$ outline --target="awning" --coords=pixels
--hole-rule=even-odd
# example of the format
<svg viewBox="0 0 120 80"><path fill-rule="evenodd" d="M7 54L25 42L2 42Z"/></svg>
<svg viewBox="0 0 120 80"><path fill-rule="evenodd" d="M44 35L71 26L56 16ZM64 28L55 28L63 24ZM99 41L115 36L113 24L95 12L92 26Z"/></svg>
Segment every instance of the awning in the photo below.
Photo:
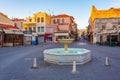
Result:
<svg viewBox="0 0 120 80"><path fill-rule="evenodd" d="M118 30L109 30L104 32L98 33L101 34L117 34L118 32Z"/></svg>
<svg viewBox="0 0 120 80"><path fill-rule="evenodd" d="M24 34L24 36L32 36L32 34Z"/></svg>
<svg viewBox="0 0 120 80"><path fill-rule="evenodd" d="M15 31L15 34L21 34L22 36L23 32L19 32L21 31L17 32L19 31Z"/></svg>
<svg viewBox="0 0 120 80"><path fill-rule="evenodd" d="M69 34L67 33L54 33L55 36L69 36Z"/></svg>
<svg viewBox="0 0 120 80"><path fill-rule="evenodd" d="M33 36L38 36L38 34L36 33L32 33Z"/></svg>
<svg viewBox="0 0 120 80"><path fill-rule="evenodd" d="M6 33L4 34L13 34L15 33L11 30L2 30Z"/></svg>
<svg viewBox="0 0 120 80"><path fill-rule="evenodd" d="M117 33L117 30L109 30L111 31L107 31L107 33Z"/></svg>

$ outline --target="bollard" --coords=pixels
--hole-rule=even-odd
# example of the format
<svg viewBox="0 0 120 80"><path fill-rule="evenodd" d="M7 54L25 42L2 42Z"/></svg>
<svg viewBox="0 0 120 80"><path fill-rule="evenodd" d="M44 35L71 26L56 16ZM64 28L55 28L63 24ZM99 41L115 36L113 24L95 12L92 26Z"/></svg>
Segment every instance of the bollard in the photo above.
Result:
<svg viewBox="0 0 120 80"><path fill-rule="evenodd" d="M73 65L72 74L75 74L76 72L76 61L73 61Z"/></svg>
<svg viewBox="0 0 120 80"><path fill-rule="evenodd" d="M33 60L33 63L32 68L35 69L37 68L37 61L35 57Z"/></svg>
<svg viewBox="0 0 120 80"><path fill-rule="evenodd" d="M105 66L110 66L108 57L106 57L105 62Z"/></svg>

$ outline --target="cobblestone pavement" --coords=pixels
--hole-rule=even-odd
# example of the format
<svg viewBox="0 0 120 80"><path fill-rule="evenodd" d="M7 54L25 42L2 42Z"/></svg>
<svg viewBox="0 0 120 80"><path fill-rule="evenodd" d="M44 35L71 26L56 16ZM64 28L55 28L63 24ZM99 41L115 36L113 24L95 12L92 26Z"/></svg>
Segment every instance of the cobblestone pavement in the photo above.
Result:
<svg viewBox="0 0 120 80"><path fill-rule="evenodd" d="M98 45L84 44L84 45L78 42L76 43L70 44L69 47L80 48L85 48L89 50L91 50L92 58L93 59L89 62L83 65L77 65L77 70L78 72L76 74L72 74L71 72L72 70L72 66L62 66L48 63L44 62L43 57L43 53L44 49L57 48L57 47L60 48L64 46L61 44L45 44L33 46L28 46L10 47L0 48L0 80L120 80L120 47L99 46ZM32 69L33 59L35 57L37 58L37 62L38 68L36 69ZM110 61L110 66L108 67L104 66L105 62L105 57L108 56Z"/></svg>

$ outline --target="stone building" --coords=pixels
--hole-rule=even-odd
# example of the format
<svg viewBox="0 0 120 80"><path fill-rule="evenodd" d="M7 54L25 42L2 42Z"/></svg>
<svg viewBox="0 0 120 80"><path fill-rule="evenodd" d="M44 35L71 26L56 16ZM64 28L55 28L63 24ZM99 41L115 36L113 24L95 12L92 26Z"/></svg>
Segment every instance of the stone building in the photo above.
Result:
<svg viewBox="0 0 120 80"><path fill-rule="evenodd" d="M89 28L88 33L89 39L91 43L101 42L105 42L107 39L107 37L102 35L106 35L104 34L103 33L103 32L109 34L107 33L111 33L116 32L116 29L119 30L119 26L120 22L119 24L120 20L119 21L120 17L120 8L111 8L107 10L97 10L95 6L92 6L91 13L89 20L89 25L88 30ZM99 33L100 35L101 33L102 37L100 37Z"/></svg>

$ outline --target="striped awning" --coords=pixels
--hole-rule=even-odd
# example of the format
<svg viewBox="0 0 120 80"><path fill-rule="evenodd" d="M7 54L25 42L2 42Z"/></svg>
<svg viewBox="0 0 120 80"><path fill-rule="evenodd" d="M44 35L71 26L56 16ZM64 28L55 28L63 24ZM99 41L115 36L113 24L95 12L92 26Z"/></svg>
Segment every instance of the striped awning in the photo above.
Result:
<svg viewBox="0 0 120 80"><path fill-rule="evenodd" d="M21 34L22 36L23 32L17 31L16 31L13 33L17 34Z"/></svg>
<svg viewBox="0 0 120 80"><path fill-rule="evenodd" d="M10 30L3 29L5 30L2 30L6 33L4 34L14 34L14 31Z"/></svg>

